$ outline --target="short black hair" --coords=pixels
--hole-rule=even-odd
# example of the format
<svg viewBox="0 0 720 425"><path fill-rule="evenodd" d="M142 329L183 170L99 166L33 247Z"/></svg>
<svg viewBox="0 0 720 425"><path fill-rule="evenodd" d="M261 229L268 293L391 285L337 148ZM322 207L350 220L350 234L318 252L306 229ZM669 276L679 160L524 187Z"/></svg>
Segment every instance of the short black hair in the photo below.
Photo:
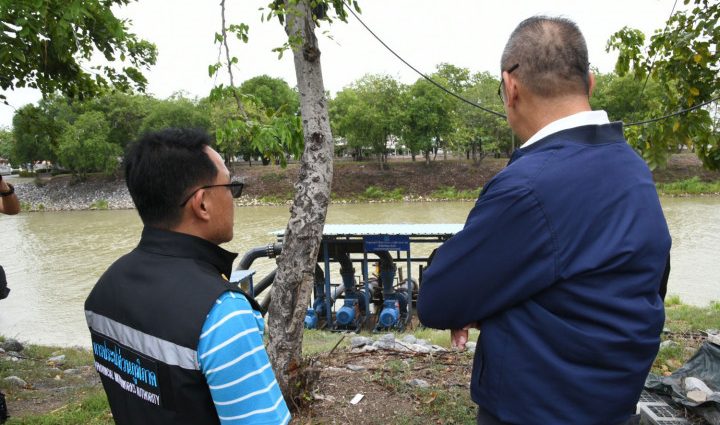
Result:
<svg viewBox="0 0 720 425"><path fill-rule="evenodd" d="M588 94L590 85L588 53L585 40L578 26L571 20L559 17L535 16L522 21L511 35L504 49L501 61L501 71L505 71L516 64L520 65L512 74L534 94L544 97L552 97L571 94Z"/></svg>
<svg viewBox="0 0 720 425"><path fill-rule="evenodd" d="M181 209L180 204L185 196L196 187L213 183L219 170L204 150L205 146L210 146L211 138L205 131L194 129L169 128L160 131L146 133L128 147L124 162L126 183L133 201L144 224L151 227L171 228L178 224L181 218Z"/></svg>

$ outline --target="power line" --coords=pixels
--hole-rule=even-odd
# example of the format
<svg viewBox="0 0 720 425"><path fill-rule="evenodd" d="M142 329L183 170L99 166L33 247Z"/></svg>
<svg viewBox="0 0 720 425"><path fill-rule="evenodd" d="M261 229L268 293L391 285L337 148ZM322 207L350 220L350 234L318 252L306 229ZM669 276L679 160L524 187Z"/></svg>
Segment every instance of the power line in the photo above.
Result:
<svg viewBox="0 0 720 425"><path fill-rule="evenodd" d="M369 33L391 53L407 66L425 79L446 93L458 99L482 110L502 118L508 118L504 114L488 109L457 94L451 91L435 81L414 67L392 49L363 22L349 5L343 0L344 5L347 9ZM625 124L624 127L643 125L659 121L689 112L720 100L720 96L706 102L659 117L647 120ZM678 0L676 0L670 15L671 17L675 9ZM667 23L665 29L667 29Z"/></svg>
<svg viewBox="0 0 720 425"><path fill-rule="evenodd" d="M714 98L700 104L669 114L659 117L643 121L636 122L623 125L626 127L642 125L659 121L675 116L683 114L689 112L707 105L716 101L720 100L720 96Z"/></svg>
<svg viewBox="0 0 720 425"><path fill-rule="evenodd" d="M350 12L371 35L379 42L391 53L406 65L429 82L450 95L458 99L484 111L505 119L508 118L504 114L488 109L457 94L451 91L435 81L414 67L393 50L362 21L348 4L343 0L346 7Z"/></svg>

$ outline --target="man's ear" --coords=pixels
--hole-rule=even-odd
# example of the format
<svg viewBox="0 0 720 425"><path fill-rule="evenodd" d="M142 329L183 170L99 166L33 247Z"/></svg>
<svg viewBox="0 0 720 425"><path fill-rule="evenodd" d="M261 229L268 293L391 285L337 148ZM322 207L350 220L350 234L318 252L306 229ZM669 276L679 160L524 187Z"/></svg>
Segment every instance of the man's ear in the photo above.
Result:
<svg viewBox="0 0 720 425"><path fill-rule="evenodd" d="M505 83L505 87L507 99L506 102L508 107L512 107L515 106L518 94L518 89L517 80L511 75L507 73L503 73L506 75L504 83Z"/></svg>
<svg viewBox="0 0 720 425"><path fill-rule="evenodd" d="M589 72L589 80L588 78L589 84L589 88L588 97L591 97L594 90L595 86L596 83L594 74L591 72Z"/></svg>
<svg viewBox="0 0 720 425"><path fill-rule="evenodd" d="M188 203L190 204L190 207L193 213L198 220L209 221L210 215L206 204L206 200L204 195L206 191L201 189L196 192Z"/></svg>

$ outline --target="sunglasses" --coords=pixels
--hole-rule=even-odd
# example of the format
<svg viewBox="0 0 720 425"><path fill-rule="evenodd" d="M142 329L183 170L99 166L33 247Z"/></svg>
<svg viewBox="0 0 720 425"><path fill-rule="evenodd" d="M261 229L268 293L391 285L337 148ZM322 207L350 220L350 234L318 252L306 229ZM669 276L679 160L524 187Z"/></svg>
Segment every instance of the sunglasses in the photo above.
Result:
<svg viewBox="0 0 720 425"><path fill-rule="evenodd" d="M189 200L194 196L197 191L203 189L207 189L217 187L225 187L229 189L233 198L238 198L241 196L244 185L245 184L241 182L236 181L226 184L222 184L208 185L202 186L196 189L180 204L180 207L184 207Z"/></svg>

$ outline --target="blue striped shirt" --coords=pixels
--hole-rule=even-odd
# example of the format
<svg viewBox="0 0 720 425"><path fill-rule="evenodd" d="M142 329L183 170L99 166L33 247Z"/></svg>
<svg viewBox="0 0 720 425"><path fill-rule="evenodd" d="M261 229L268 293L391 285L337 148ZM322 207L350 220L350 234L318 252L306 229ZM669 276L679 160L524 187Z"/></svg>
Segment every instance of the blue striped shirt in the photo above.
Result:
<svg viewBox="0 0 720 425"><path fill-rule="evenodd" d="M206 378L221 424L283 424L287 424L291 417L278 385L263 342L264 321L260 313L253 310L246 298L240 294L228 291L221 295L209 313L202 329L197 352L200 369Z"/></svg>

